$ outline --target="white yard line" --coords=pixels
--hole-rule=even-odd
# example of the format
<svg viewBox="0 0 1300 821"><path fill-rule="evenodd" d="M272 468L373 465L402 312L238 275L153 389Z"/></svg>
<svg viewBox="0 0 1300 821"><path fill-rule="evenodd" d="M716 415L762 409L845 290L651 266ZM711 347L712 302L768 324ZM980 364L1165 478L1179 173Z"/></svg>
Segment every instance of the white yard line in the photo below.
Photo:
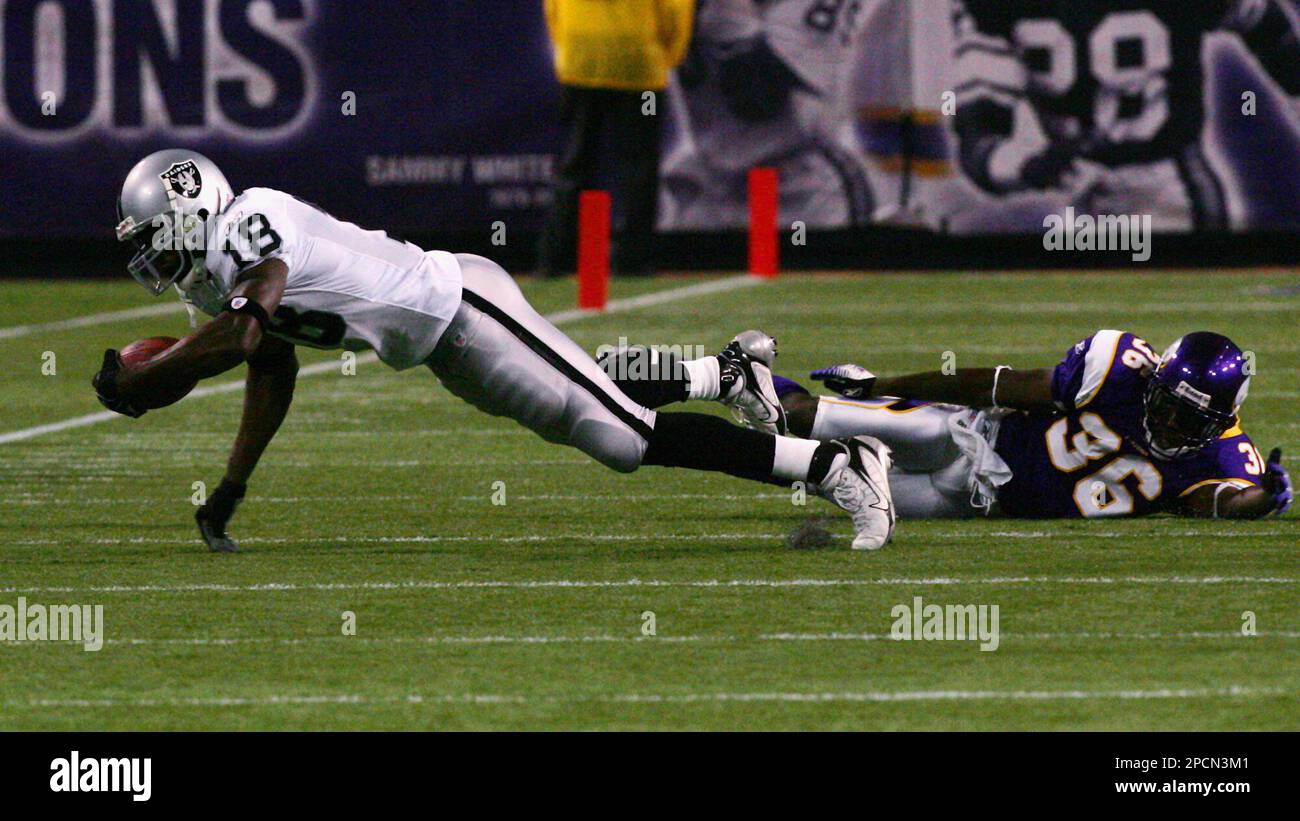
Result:
<svg viewBox="0 0 1300 821"><path fill-rule="evenodd" d="M561 325L587 317L626 312L694 297L715 294L757 284L761 278L746 276L736 276L610 301L603 312L573 309L553 313L545 316L552 324ZM105 422L120 416L110 411L103 411L0 434L0 444L29 440L43 435ZM106 317L117 317L130 312L123 311L84 317L46 325L18 326L5 329L13 335L22 335L15 332L25 329L53 330L55 326L68 327L82 327L66 323L98 324ZM242 390L244 382L236 381L200 387L187 396L184 401ZM304 367L299 372L299 378L338 371L340 363L335 360ZM374 353L366 353L355 360L358 365L378 361ZM150 311L160 314L162 306L150 306L131 311ZM148 313L138 313L138 317L152 315Z"/></svg>
<svg viewBox="0 0 1300 821"><path fill-rule="evenodd" d="M1162 576L1024 577L929 577L861 579L743 579L665 580L643 579L605 580L478 580L444 581L417 579L394 581L324 582L270 582L246 584L214 583L76 586L12 586L0 588L0 594L112 593L276 592L381 590L542 589L702 588L733 589L808 588L851 588L884 586L1041 585L1206 585L1239 584L1300 585L1300 578L1240 576Z"/></svg>
<svg viewBox="0 0 1300 821"><path fill-rule="evenodd" d="M10 700L2 703L6 708L140 708L179 707L202 708L356 705L360 706L450 704L462 705L616 703L621 704L662 704L788 702L818 704L847 702L856 703L924 702L935 701L1049 701L1072 700L1155 700L1292 696L1295 692L1284 688L1232 685L1218 688L1174 688L1118 690L965 690L766 692L611 693L598 695L564 697L479 693L438 694L418 693L390 696L370 696L344 693L330 694L209 697L58 699Z"/></svg>
<svg viewBox="0 0 1300 821"><path fill-rule="evenodd" d="M421 544L490 542L503 544L538 542L639 542L652 539L661 542L731 542L738 539L769 539L775 536L767 533L687 533L665 534L637 533L556 533L552 534L508 535L490 534L442 536L434 535L411 535L407 537L331 537L327 539L312 537L250 537L238 540L240 544L296 544L309 543L332 544ZM1165 533L1116 533L1100 530L1075 533L980 533L976 531L942 531L926 534L927 543L939 540L958 540L962 542L981 542L988 539L1075 539L1164 538L1168 537L1230 539L1268 539L1295 535L1289 530L1216 531L1212 530L1169 531ZM80 546L84 544L175 544L175 539L160 537L124 537L86 538L71 534L69 538L11 539L5 543L20 547L56 546ZM737 496L737 499L754 500L746 496ZM343 495L342 500L352 500Z"/></svg>
<svg viewBox="0 0 1300 821"><path fill-rule="evenodd" d="M1233 685L1219 688L1090 691L1084 690L1037 691L963 690L885 691L802 693L792 692L653 694L636 694L616 695L600 699L621 703L649 703L782 702L821 703L849 702L962 701L1007 700L1016 701L1044 701L1110 699L1130 700L1249 697L1290 695L1291 691L1281 688Z"/></svg>
<svg viewBox="0 0 1300 821"><path fill-rule="evenodd" d="M121 418L121 415L106 410L6 433L0 435L0 444L29 440L43 435L86 426ZM234 392L244 389L244 382L242 381L224 382L197 388L180 401L186 402L212 396ZM326 361L300 368L299 378L330 372L338 372L341 364L335 361ZM361 364L377 361L377 357L372 353L367 353L357 358L356 363Z"/></svg>
<svg viewBox="0 0 1300 821"><path fill-rule="evenodd" d="M0 435L0 444L31 439L42 435L110 420L119 414L106 410L90 414L18 430Z"/></svg>
<svg viewBox="0 0 1300 821"><path fill-rule="evenodd" d="M177 301L107 312L103 312L46 323L12 326L0 328L0 340L16 338L40 333L90 327L98 325L175 313L184 313L184 305Z"/></svg>
<svg viewBox="0 0 1300 821"><path fill-rule="evenodd" d="M763 278L744 275L738 275L703 282L610 301L603 312L597 312L580 309L571 309L550 314L544 317L553 324L560 325L582 318L612 313L621 313L658 305L671 303L695 296L703 296L727 292L742 287L753 286L764 282Z"/></svg>
<svg viewBox="0 0 1300 821"><path fill-rule="evenodd" d="M729 533L705 534L606 534L602 533L578 534L517 535L511 536L489 535L469 535L437 536L421 535L398 537L339 537L330 539L329 544L426 544L449 543L538 543L563 541L626 542L653 541L724 541L754 538L770 538L761 534ZM31 539L9 540L6 544L17 546L47 546L73 544L88 545L116 545L175 544L177 540L157 537L126 537L122 538L64 539ZM239 541L244 545L296 543L304 540L284 537L251 537Z"/></svg>
<svg viewBox="0 0 1300 821"><path fill-rule="evenodd" d="M757 493L749 494L672 493L664 494L513 494L508 496L508 502L545 501L614 501L625 502L693 500L700 499L749 502L761 499L789 499L790 493ZM136 506L147 507L172 503L178 500L142 497L126 499L92 498L64 499L49 497L6 496L0 499L0 506L27 507L49 505L83 506L89 505ZM327 502L369 503L373 502L416 501L431 504L442 504L445 500L432 498L427 494L371 495L350 494L289 497L257 497L257 504L293 504ZM490 490L478 495L463 495L454 498L458 501L491 503L493 494Z"/></svg>
<svg viewBox="0 0 1300 821"><path fill-rule="evenodd" d="M166 646L225 646L266 645L289 646L326 644L351 645L469 645L624 644L738 643L747 641L770 642L839 642L860 643L895 640L889 633L779 633L752 635L573 635L536 636L488 635L402 636L363 637L338 635L294 637L254 636L232 637L141 637L104 639L104 644L128 647ZM1236 631L1185 631L1181 632L1077 632L999 633L999 641L1125 641L1244 640L1270 638L1283 639L1300 639L1300 631L1267 631L1248 636ZM0 642L0 647L43 646L41 642Z"/></svg>
<svg viewBox="0 0 1300 821"><path fill-rule="evenodd" d="M772 534L749 532L726 532L720 533L676 534L636 533L577 533L510 535L491 534L469 535L351 536L337 536L322 540L305 537L251 537L239 540L242 545L272 545L316 543L331 545L350 544L421 544L489 542L493 543L596 542L618 543L648 541L704 542L775 538ZM966 532L934 532L921 537L921 541L981 541L993 538L1059 539L1086 538L1104 539L1153 537L1268 538L1293 535L1291 531L1172 531L1156 533L1125 533L1102 531L1063 534L1000 532L996 533ZM84 546L176 544L177 539L162 537L109 537L87 538L78 535L55 538L32 538L8 540L6 544L17 546ZM369 501L372 497L356 497L355 501ZM736 497L746 499L760 497ZM354 497L340 497L350 500Z"/></svg>
<svg viewBox="0 0 1300 821"><path fill-rule="evenodd" d="M1093 314L1149 314L1165 316L1175 313L1253 314L1294 312L1296 307L1293 301L1276 300L1264 302L1191 302L1142 305L1122 302L1054 302L978 303L980 314L1035 315L1068 315L1072 317ZM847 299L818 305L811 301L789 302L768 306L767 312L775 317L808 316L831 321L845 314L876 318L888 316L922 317L946 314L970 315L972 300L927 300L923 302L891 302Z"/></svg>
<svg viewBox="0 0 1300 821"><path fill-rule="evenodd" d="M1066 540L1078 538L1094 538L1098 539L1131 538L1144 536L1179 537L1242 538L1284 536L1294 536L1294 530L1225 530L1221 532L1210 528L1185 530L1173 528L1150 533L1102 531L997 531L981 533L975 531L939 533L929 534L934 537L956 539L997 538L1028 539L1051 539Z"/></svg>
<svg viewBox="0 0 1300 821"><path fill-rule="evenodd" d="M1201 639L1244 639L1266 637L1289 639L1300 638L1300 631L1283 631L1261 632L1248 636L1236 631L1183 631L1179 632L1147 632L1135 633L1113 632L1075 632L999 633L1000 640L1057 641L1061 640L1146 641ZM867 633L778 633L760 635L758 639L764 641L796 641L803 642L836 641L861 642L894 640L890 634ZM645 637L650 641L655 637Z"/></svg>

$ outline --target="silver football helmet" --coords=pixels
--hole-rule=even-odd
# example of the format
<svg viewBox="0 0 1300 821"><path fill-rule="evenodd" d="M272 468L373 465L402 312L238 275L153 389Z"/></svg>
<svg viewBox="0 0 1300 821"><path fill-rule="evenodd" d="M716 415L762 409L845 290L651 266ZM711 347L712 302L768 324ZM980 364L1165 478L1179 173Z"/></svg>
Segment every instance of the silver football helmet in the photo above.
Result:
<svg viewBox="0 0 1300 821"><path fill-rule="evenodd" d="M234 200L234 193L224 175L212 161L197 152L181 149L169 149L152 153L137 163L127 176L117 202L118 222L116 234L118 241L133 243L137 250L128 265L128 270L134 278L156 296L175 283L184 292L193 281L205 276L204 256L207 221L223 211Z"/></svg>

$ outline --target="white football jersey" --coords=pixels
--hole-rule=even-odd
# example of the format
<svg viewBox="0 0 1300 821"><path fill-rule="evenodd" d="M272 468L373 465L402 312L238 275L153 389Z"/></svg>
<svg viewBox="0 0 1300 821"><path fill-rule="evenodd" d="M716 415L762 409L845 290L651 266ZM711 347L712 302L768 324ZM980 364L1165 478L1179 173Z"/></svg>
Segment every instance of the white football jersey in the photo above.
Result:
<svg viewBox="0 0 1300 821"><path fill-rule="evenodd" d="M701 162L707 164L706 175L722 172L746 172L754 166L771 164L783 156L801 150L813 136L832 140L849 114L842 89L860 43L856 34L862 23L869 0L709 0L699 6L693 53L708 66L702 81L689 87L678 80L674 94L680 93L685 106L674 114L685 118ZM792 103L782 115L766 122L747 122L734 115L716 77L722 61L760 38L804 85L792 93Z"/></svg>
<svg viewBox="0 0 1300 821"><path fill-rule="evenodd" d="M398 370L421 364L429 355L461 304L461 268L453 253L425 250L336 218L286 193L266 188L251 188L240 195L209 225L205 260L208 278L189 287L184 293L186 300L212 317L220 313L240 273L268 259L279 258L289 267L285 291L267 332L293 343L326 349L374 350L383 362Z"/></svg>

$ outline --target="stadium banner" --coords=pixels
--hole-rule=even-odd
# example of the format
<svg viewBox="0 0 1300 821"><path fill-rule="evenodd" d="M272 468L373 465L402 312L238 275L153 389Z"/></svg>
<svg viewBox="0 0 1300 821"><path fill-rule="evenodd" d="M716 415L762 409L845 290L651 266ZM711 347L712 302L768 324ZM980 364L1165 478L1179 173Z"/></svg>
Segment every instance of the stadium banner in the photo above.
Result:
<svg viewBox="0 0 1300 821"><path fill-rule="evenodd" d="M548 196L556 118L554 71L540 2L536 0L429 0L380 9L370 4L323 0L0 0L0 237L112 236L116 193L134 161L154 150L179 146L197 149L218 163L236 190L256 186L277 187L365 225L395 231L488 230L494 220L535 219Z"/></svg>
<svg viewBox="0 0 1300 821"><path fill-rule="evenodd" d="M659 228L670 231L738 231L746 226L746 173L754 166L776 167L781 177L780 223L824 230L898 224L963 235L1041 234L1052 215L1146 215L1157 231L1288 230L1300 227L1299 52L1286 24L1296 24L1295 0L1218 0L1184 4L1089 0L1027 3L993 0L699 0L693 43L659 108L665 125ZM538 227L547 204L559 137L551 52L539 0L438 0L402 5L402 14L377 14L365 4L309 0L0 0L0 239L111 236L115 191L135 159L152 150L179 145L202 151L218 163L236 187L279 187L364 224L405 232L487 232L499 220L528 232Z"/></svg>

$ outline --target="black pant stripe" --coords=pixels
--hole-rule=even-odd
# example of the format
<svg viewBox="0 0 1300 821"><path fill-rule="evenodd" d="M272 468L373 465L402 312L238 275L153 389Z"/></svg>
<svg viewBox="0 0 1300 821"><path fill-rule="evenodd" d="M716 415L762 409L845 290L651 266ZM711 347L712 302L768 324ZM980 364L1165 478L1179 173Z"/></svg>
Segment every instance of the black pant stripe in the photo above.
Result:
<svg viewBox="0 0 1300 821"><path fill-rule="evenodd" d="M853 159L837 146L819 140L814 142L814 150L830 163L843 182L849 211L850 226L866 225L870 222L874 212L874 195L865 171L860 168Z"/></svg>
<svg viewBox="0 0 1300 821"><path fill-rule="evenodd" d="M1230 227L1226 196L1220 181L1197 145L1190 145L1175 157L1177 172L1185 187L1193 207L1194 229L1199 230L1226 230Z"/></svg>
<svg viewBox="0 0 1300 821"><path fill-rule="evenodd" d="M653 436L653 428L644 421L620 405L616 399L603 390L590 379L526 328L488 300L467 289L462 288L462 299L496 321L568 379L581 387L596 399L618 418L648 441Z"/></svg>

